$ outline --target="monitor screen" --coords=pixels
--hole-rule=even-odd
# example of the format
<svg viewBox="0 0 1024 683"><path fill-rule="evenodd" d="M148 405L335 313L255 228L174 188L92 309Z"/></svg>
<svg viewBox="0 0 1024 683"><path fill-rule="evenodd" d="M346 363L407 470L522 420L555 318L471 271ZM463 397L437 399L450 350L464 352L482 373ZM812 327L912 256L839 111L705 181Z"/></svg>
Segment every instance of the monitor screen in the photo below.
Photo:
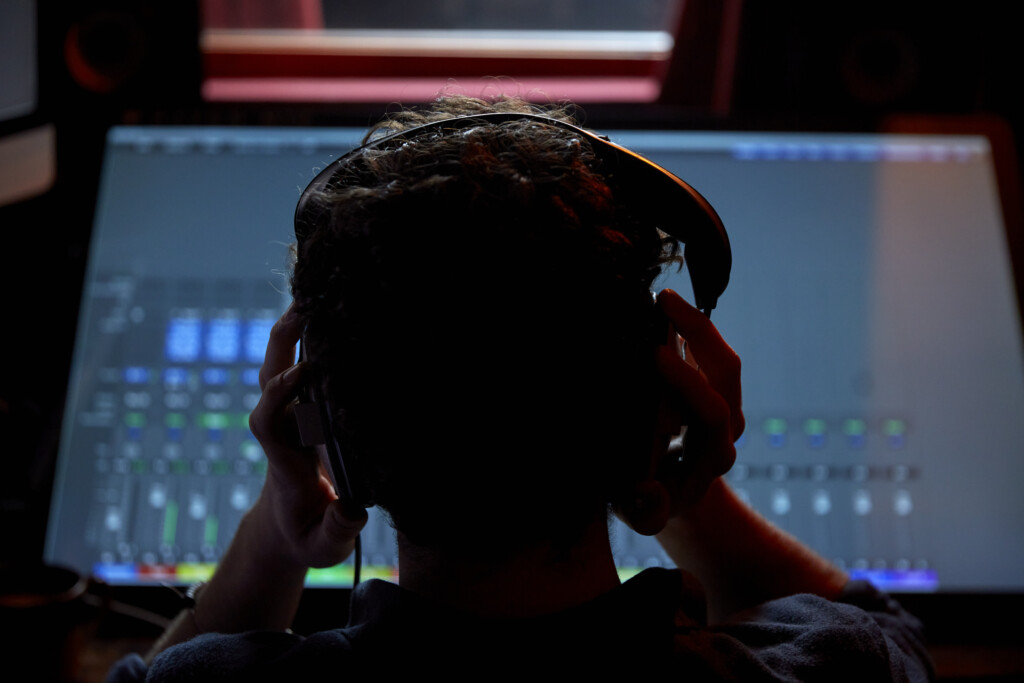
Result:
<svg viewBox="0 0 1024 683"><path fill-rule="evenodd" d="M1020 316L989 139L981 136L685 132L611 131L612 138L690 181L717 209L728 229L735 256L731 281L712 319L743 359L746 427L729 480L742 497L776 523L852 573L893 591L1024 592L1024 499L1017 490L1024 479L1024 351ZM247 415L259 398L258 373L270 327L288 303L287 260L295 202L316 171L361 140L362 129L117 127L109 133L71 373L46 543L46 557L116 584L187 583L208 577L262 483L266 461L247 427ZM394 531L373 510L363 536L363 577L397 577ZM653 539L637 536L613 521L613 551L622 576L671 562ZM350 586L351 563L309 572L308 585ZM689 293L687 274L669 272L659 284Z"/></svg>

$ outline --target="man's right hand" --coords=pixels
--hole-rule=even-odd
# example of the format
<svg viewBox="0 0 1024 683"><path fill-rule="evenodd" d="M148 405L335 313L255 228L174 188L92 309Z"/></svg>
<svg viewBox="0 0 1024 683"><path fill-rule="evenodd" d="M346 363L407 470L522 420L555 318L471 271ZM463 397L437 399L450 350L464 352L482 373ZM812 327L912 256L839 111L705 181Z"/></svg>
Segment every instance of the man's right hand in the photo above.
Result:
<svg viewBox="0 0 1024 683"><path fill-rule="evenodd" d="M657 366L669 391L669 408L676 410L687 428L684 443L683 467L673 477L660 480L672 499L668 522L656 536L676 565L697 575L706 590L711 619L718 620L733 612L778 597L800 593L812 593L831 599L839 593L849 578L795 538L779 530L736 496L721 476L730 469L736 458L734 443L742 433L745 425L741 405L740 360L706 317L668 289L658 296L658 305L693 353L700 370L686 363L677 349L667 345L657 350Z"/></svg>
<svg viewBox="0 0 1024 683"><path fill-rule="evenodd" d="M709 318L688 303L672 290L663 290L658 296L657 305L670 322L673 333L686 340L688 355L697 362L693 365L682 357L676 344L667 344L658 348L656 354L657 369L666 386L666 401L658 422L666 426L657 437L667 441L680 423L686 425L682 466L666 468L665 472L656 472L672 498L671 517L681 515L701 501L711 484L731 468L736 458L735 442L745 429L740 378L740 358L723 339Z"/></svg>

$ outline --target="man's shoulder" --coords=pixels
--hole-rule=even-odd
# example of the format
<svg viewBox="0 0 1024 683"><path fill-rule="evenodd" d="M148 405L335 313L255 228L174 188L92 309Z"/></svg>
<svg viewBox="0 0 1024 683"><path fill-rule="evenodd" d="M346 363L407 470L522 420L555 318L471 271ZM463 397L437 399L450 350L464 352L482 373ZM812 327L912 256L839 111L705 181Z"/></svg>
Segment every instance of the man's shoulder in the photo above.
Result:
<svg viewBox="0 0 1024 683"><path fill-rule="evenodd" d="M897 679L914 657L894 631L892 621L911 631L915 623L882 594L863 589L851 591L840 603L805 594L774 600L718 626L704 624L702 589L686 574L672 570L648 570L628 581L613 592L580 608L541 618L522 620L486 620L437 612L407 596L396 586L366 586L353 601L353 625L303 637L285 633L255 632L231 635L207 634L165 651L152 663L148 680L238 681L299 680L334 672L392 673L425 667L452 673L460 671L527 672L540 661L548 668L598 672L622 665L648 666L659 660L687 671L698 680L773 680L780 675L797 680L817 680L822 672L862 672L872 680Z"/></svg>
<svg viewBox="0 0 1024 683"><path fill-rule="evenodd" d="M868 585L851 584L836 601L809 594L797 594L770 601L735 615L726 622L709 627L679 628L675 636L675 657L690 671L702 671L706 680L824 680L925 681L931 679L932 671L920 623L886 595Z"/></svg>
<svg viewBox="0 0 1024 683"><path fill-rule="evenodd" d="M320 632L308 638L285 632L255 631L237 634L204 634L169 648L158 655L146 670L139 670L139 662L122 661L117 665L124 669L124 677L115 676L116 667L108 681L137 680L142 672L148 681L243 681L300 680L326 670L329 666L346 663L346 654L351 652L350 642L343 629Z"/></svg>

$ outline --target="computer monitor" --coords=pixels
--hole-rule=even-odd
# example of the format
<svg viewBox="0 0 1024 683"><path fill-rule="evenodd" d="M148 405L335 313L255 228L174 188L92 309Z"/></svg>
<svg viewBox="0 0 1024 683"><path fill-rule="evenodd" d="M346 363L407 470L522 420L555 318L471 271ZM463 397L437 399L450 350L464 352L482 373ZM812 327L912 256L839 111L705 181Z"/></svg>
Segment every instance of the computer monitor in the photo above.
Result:
<svg viewBox="0 0 1024 683"><path fill-rule="evenodd" d="M755 508L849 571L895 592L1024 593L1024 458L1024 355L1020 311L990 140L982 135L753 133L618 130L611 138L663 165L693 184L719 210L735 251L731 283L714 313L714 322L744 360L744 407L748 422L729 481ZM117 584L189 583L208 576L261 487L266 462L246 423L259 394L257 376L270 327L288 303L287 260L295 202L318 168L359 143L364 131L350 128L116 127L109 134L83 293L46 542L46 558ZM363 534L363 577L396 578L394 534L375 510ZM613 551L623 576L671 561L655 542L613 523ZM309 572L310 586L350 586L351 564ZM658 283L688 293L687 274L670 272Z"/></svg>

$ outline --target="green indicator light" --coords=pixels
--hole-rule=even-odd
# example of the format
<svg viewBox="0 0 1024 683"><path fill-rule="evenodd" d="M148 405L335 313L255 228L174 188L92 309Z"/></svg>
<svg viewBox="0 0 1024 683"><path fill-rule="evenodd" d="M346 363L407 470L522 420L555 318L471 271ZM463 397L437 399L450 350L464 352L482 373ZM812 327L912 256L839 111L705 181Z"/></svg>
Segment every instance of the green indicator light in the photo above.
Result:
<svg viewBox="0 0 1024 683"><path fill-rule="evenodd" d="M175 474L188 474L188 462L183 460L174 460L171 465L171 471Z"/></svg>
<svg viewBox="0 0 1024 683"><path fill-rule="evenodd" d="M337 566L325 568L312 568L307 571L306 580L306 585L328 585L349 584L353 582L354 576L353 570L350 566L344 565L337 565Z"/></svg>
<svg viewBox="0 0 1024 683"><path fill-rule="evenodd" d="M249 429L249 413L242 413L237 415L237 427L243 429Z"/></svg>
<svg viewBox="0 0 1024 683"><path fill-rule="evenodd" d="M398 574L397 570L389 566L383 565L365 565L362 570L362 576L368 579L373 578L379 579L396 583L398 582ZM620 576L624 574L620 571Z"/></svg>
<svg viewBox="0 0 1024 683"><path fill-rule="evenodd" d="M165 426L169 428L185 428L187 423L185 415L181 413L168 413L165 418Z"/></svg>
<svg viewBox="0 0 1024 683"><path fill-rule="evenodd" d="M214 563L178 563L175 568L176 577L187 583L196 583L200 581L205 581L210 579L216 566Z"/></svg>
<svg viewBox="0 0 1024 683"><path fill-rule="evenodd" d="M218 460L213 463L212 468L213 473L217 475L222 475L227 474L229 470L229 466L228 462L222 460Z"/></svg>
<svg viewBox="0 0 1024 683"><path fill-rule="evenodd" d="M253 464L253 469L254 473L262 475L266 475L267 469L267 462L265 459L257 462Z"/></svg>
<svg viewBox="0 0 1024 683"><path fill-rule="evenodd" d="M168 501L165 510L163 533L163 539L164 543L170 545L174 543L176 532L176 528L178 513L178 504L174 501Z"/></svg>
<svg viewBox="0 0 1024 683"><path fill-rule="evenodd" d="M206 518L204 528L204 543L212 547L216 545L218 533L218 518L215 516L210 516Z"/></svg>
<svg viewBox="0 0 1024 683"><path fill-rule="evenodd" d="M125 420L125 424L129 427L135 427L140 428L145 426L146 419L144 413L130 412L125 414L124 418Z"/></svg>
<svg viewBox="0 0 1024 683"><path fill-rule="evenodd" d="M141 474L145 473L146 469L146 462L141 460L134 460L131 464L131 469L134 474Z"/></svg>
<svg viewBox="0 0 1024 683"><path fill-rule="evenodd" d="M860 436L865 434L867 429L865 421L860 419L846 419L843 425L843 430L846 435L851 436Z"/></svg>
<svg viewBox="0 0 1024 683"><path fill-rule="evenodd" d="M780 418L769 418L764 421L763 426L764 430L767 434L775 436L784 434L787 429L787 424L785 420Z"/></svg>
<svg viewBox="0 0 1024 683"><path fill-rule="evenodd" d="M638 574L642 571L642 567L630 567L626 568L618 568L617 572L621 582L625 582L632 578Z"/></svg>
<svg viewBox="0 0 1024 683"><path fill-rule="evenodd" d="M888 419L883 422L883 432L888 436L900 436L904 434L905 430L905 424L902 420L894 419Z"/></svg>
<svg viewBox="0 0 1024 683"><path fill-rule="evenodd" d="M200 426L207 429L224 429L230 426L230 419L228 415L221 413L203 413L198 416L198 421Z"/></svg>
<svg viewBox="0 0 1024 683"><path fill-rule="evenodd" d="M826 431L826 421L819 419L807 419L804 424L804 428L805 434L812 436L822 436Z"/></svg>

